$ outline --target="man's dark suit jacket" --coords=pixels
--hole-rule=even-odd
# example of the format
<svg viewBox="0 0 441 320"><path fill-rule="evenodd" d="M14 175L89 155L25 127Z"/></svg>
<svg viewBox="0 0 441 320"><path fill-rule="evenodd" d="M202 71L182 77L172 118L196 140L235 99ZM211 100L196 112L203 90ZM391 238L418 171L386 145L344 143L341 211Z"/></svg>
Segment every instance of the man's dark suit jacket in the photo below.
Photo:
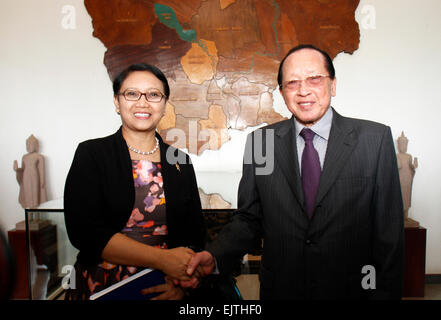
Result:
<svg viewBox="0 0 441 320"><path fill-rule="evenodd" d="M224 228L216 241L207 248L215 257L221 273L230 269L233 262L251 249L263 238L263 251L260 278L262 299L362 299L366 298L401 299L404 262L403 223L403 208L396 157L390 128L374 122L343 117L333 110L333 120L313 216L309 220L305 207L300 177L293 118L262 128L264 151L268 131L274 130L274 171L268 175L256 175L257 161L248 164L244 161L242 178L240 182L238 196L238 208L231 223ZM372 271L361 270L368 265L375 267L375 290L362 288L363 276L373 277ZM256 131L248 136L247 148L252 146L256 137Z"/></svg>

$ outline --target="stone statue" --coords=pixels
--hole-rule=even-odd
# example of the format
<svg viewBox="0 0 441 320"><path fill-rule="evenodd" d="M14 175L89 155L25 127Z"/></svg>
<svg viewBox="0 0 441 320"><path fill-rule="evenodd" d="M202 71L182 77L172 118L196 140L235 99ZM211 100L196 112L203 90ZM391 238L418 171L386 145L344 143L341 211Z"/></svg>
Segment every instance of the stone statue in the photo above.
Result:
<svg viewBox="0 0 441 320"><path fill-rule="evenodd" d="M37 140L33 134L26 141L26 145L28 153L23 156L22 161L22 167L19 169L17 160L14 159L13 168L16 173L16 177L20 187L19 198L19 202L23 208L34 208L47 201L46 185L45 178L45 163L43 155L39 154L38 151L39 145ZM37 214L35 219L33 213L30 217L30 222L38 225L36 226L31 226L31 230L39 227L39 214ZM17 228L21 229L24 225L22 221L21 223L17 224Z"/></svg>
<svg viewBox="0 0 441 320"><path fill-rule="evenodd" d="M217 193L214 193L206 194L203 189L199 187L198 189L201 202L201 205L203 209L229 209L231 208L231 204L223 199L221 195Z"/></svg>
<svg viewBox="0 0 441 320"><path fill-rule="evenodd" d="M415 173L415 170L418 166L418 161L416 157L412 160L412 156L405 152L407 152L408 139L404 135L403 131L401 135L397 140L398 151L397 158L400 180L401 189L402 193L404 214L405 224L406 227L418 227L419 225L418 221L413 220L408 217L408 212L411 205L412 184Z"/></svg>
<svg viewBox="0 0 441 320"><path fill-rule="evenodd" d="M44 157L38 153L38 148L39 146L38 141L32 134L26 141L26 145L28 153L22 157L22 168L18 167L17 159L14 162L14 171L16 171L16 177L20 187L19 202L23 208L34 208L42 203L47 201L46 187L45 182L45 168Z"/></svg>

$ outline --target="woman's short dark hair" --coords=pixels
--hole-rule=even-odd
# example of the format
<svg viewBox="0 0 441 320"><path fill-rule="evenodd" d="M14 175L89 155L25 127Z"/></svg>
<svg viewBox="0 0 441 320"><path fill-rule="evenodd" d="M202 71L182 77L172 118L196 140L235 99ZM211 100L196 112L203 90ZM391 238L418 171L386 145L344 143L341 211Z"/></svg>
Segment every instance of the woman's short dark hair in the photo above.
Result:
<svg viewBox="0 0 441 320"><path fill-rule="evenodd" d="M139 64L134 64L125 69L114 79L113 84L113 91L115 96L119 94L122 84L129 74L136 71L146 71L151 73L162 82L164 89L164 94L168 100L170 94L170 90L169 85L167 79L162 71L155 66L144 63L137 63Z"/></svg>
<svg viewBox="0 0 441 320"><path fill-rule="evenodd" d="M297 51L304 49L311 49L317 51L321 53L325 59L325 67L327 70L332 81L335 77L335 69L332 60L327 52L314 46L315 45L307 44L301 44L289 50L287 54L285 56L280 63L279 68L277 80L278 81L278 85L281 87L283 79L283 73L282 68L284 63L288 56Z"/></svg>

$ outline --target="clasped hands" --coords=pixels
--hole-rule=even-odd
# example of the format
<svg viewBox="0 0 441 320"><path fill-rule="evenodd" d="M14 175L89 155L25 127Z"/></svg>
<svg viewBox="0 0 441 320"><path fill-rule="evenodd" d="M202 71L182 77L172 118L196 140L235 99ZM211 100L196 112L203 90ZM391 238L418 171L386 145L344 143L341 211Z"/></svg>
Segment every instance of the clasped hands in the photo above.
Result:
<svg viewBox="0 0 441 320"><path fill-rule="evenodd" d="M188 248L181 247L167 250L162 250L163 257L158 268L166 274L166 283L164 284L149 288L142 291L143 294L158 293L162 293L151 300L174 299L182 299L184 295L184 289L189 288L196 288L199 284L199 279L212 273L215 266L215 261L212 255L206 251L196 253Z"/></svg>

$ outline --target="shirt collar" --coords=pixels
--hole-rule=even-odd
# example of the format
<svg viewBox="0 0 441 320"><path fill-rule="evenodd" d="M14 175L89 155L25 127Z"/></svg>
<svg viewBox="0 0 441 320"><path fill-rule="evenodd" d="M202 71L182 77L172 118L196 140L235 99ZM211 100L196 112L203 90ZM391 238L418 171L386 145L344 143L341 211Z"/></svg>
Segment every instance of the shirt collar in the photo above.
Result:
<svg viewBox="0 0 441 320"><path fill-rule="evenodd" d="M330 139L329 138L332 122L333 114L332 107L329 107L325 114L322 117L319 121L310 127L307 127L310 129L316 134L326 140ZM299 136L301 131L301 130L306 127L299 122L298 122L296 118L292 117L293 121L294 120L296 136L297 137Z"/></svg>

